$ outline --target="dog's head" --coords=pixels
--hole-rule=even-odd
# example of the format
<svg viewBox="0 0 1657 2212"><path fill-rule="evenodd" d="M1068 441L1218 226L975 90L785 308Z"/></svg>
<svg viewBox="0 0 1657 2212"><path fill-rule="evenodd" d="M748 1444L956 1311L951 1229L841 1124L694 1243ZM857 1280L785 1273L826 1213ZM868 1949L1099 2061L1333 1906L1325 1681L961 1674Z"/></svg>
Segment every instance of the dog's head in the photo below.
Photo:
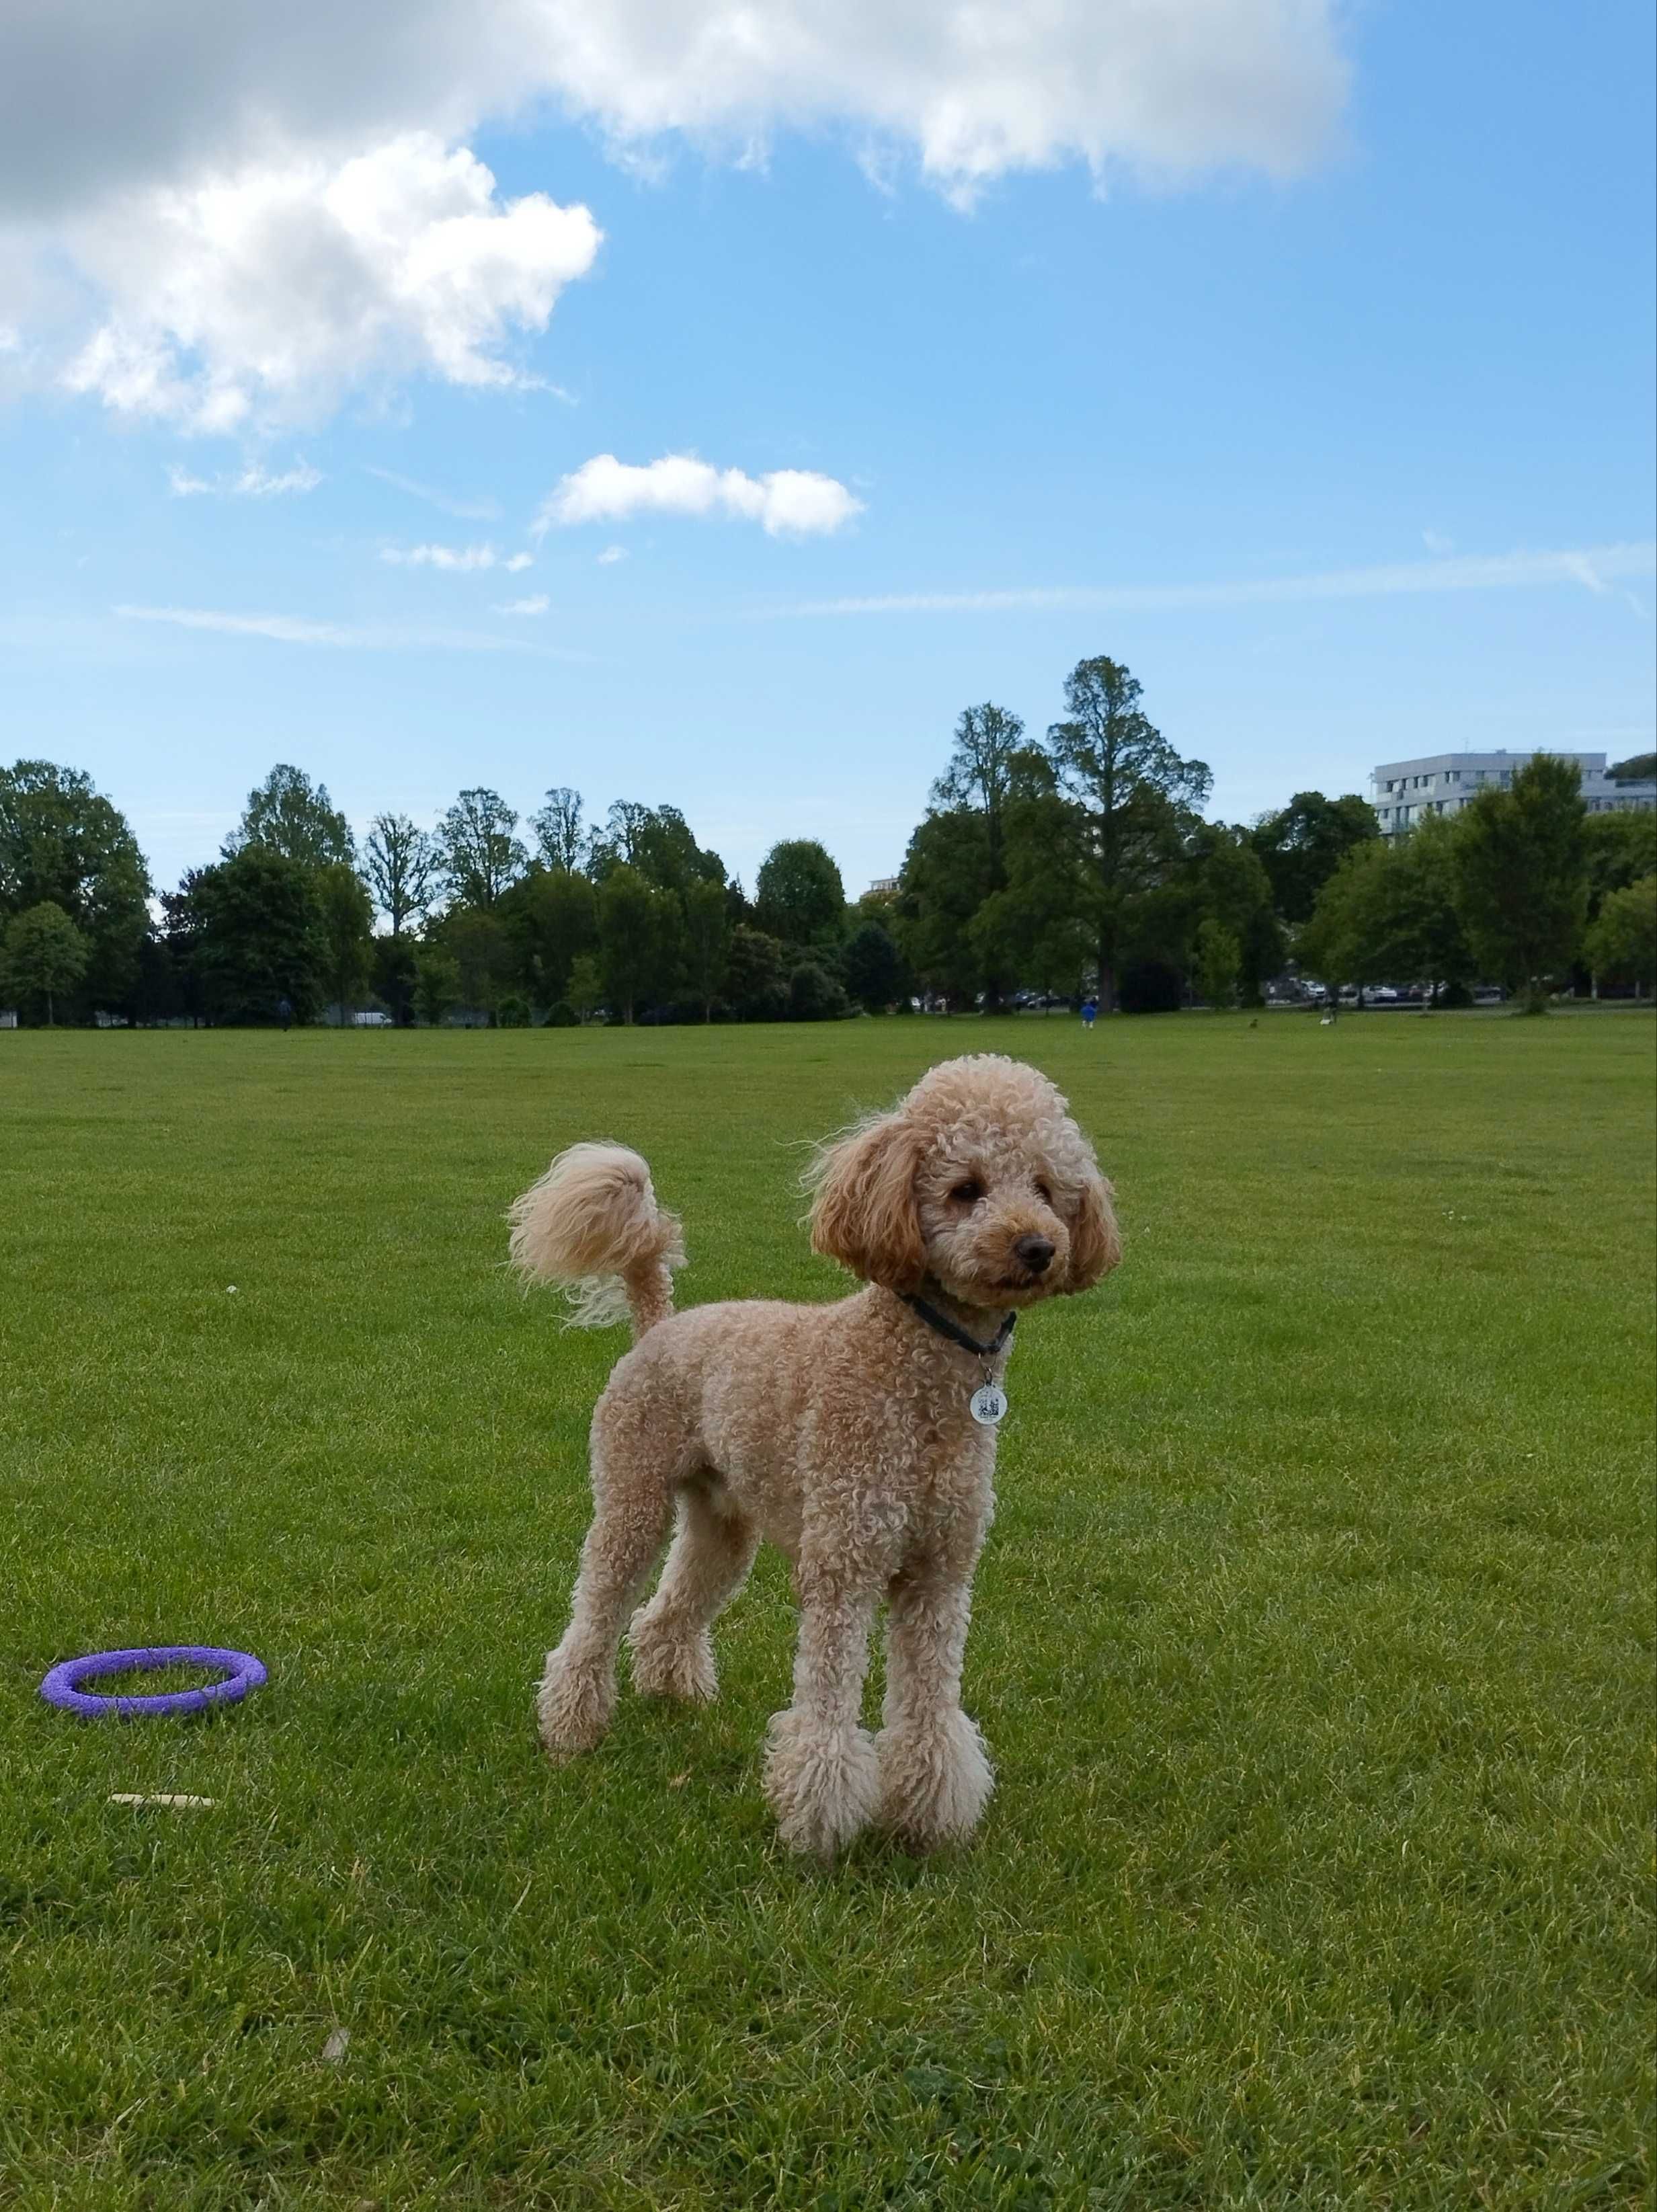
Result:
<svg viewBox="0 0 1657 2212"><path fill-rule="evenodd" d="M1003 1056L984 1054L956 1059L932 1068L893 1110L863 1121L820 1151L810 1175L816 1193L810 1219L812 1246L865 1279L895 1290L914 1291L929 1275L950 1297L977 1308L1024 1308L1047 1297L1086 1290L1119 1261L1120 1248L1109 1185L1058 1090L1035 1069Z"/></svg>

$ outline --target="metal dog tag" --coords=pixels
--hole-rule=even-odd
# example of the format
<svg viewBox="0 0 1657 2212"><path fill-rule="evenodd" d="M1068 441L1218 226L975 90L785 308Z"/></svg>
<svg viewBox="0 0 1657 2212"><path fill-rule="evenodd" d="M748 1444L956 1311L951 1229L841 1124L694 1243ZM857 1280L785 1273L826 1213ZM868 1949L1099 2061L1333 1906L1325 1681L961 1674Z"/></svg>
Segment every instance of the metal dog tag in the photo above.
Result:
<svg viewBox="0 0 1657 2212"><path fill-rule="evenodd" d="M975 1422L984 1425L996 1425L1006 1415L1009 1402L1004 1391L997 1385L986 1383L974 1394L969 1402L969 1410Z"/></svg>

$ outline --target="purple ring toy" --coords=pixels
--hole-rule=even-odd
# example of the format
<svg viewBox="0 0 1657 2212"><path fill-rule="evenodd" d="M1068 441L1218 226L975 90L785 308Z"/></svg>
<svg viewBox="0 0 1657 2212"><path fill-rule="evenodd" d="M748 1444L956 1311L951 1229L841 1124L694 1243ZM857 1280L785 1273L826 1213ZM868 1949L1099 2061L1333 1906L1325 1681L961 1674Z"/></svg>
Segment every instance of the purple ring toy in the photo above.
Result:
<svg viewBox="0 0 1657 2212"><path fill-rule="evenodd" d="M39 1686L39 1694L52 1705L83 1717L129 1718L194 1713L215 1705L235 1703L268 1680L264 1665L252 1655L217 1647L179 1646L143 1648L97 1653L59 1663L48 1673ZM100 1696L84 1693L79 1686L84 1681L140 1668L151 1669L182 1663L227 1669L226 1680L187 1690L144 1696Z"/></svg>

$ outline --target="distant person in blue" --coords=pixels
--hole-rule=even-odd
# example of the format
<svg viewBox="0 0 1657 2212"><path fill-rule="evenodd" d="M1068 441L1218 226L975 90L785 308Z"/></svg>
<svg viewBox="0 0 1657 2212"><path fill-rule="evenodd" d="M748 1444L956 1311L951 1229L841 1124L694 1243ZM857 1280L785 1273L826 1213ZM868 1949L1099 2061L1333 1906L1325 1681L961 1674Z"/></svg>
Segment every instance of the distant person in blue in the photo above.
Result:
<svg viewBox="0 0 1657 2212"><path fill-rule="evenodd" d="M1091 1032L1097 1012L1097 1000L1090 995L1083 1000L1081 1009L1081 1015L1085 1030Z"/></svg>
<svg viewBox="0 0 1657 2212"><path fill-rule="evenodd" d="M290 1000L284 994L277 1001L276 1012L282 1030L285 1032L288 1030L292 1022L294 1011Z"/></svg>

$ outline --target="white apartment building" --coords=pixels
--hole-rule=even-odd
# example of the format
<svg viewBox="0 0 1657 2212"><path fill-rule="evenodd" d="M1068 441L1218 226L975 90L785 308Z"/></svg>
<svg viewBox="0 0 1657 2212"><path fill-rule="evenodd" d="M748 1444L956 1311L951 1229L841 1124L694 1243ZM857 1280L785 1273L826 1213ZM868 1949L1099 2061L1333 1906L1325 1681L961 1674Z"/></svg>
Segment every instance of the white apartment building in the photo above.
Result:
<svg viewBox="0 0 1657 2212"><path fill-rule="evenodd" d="M1372 770L1370 798L1384 836L1401 835L1426 814L1454 814L1484 787L1507 787L1515 771L1536 756L1531 751L1452 752L1382 764ZM1615 782L1607 774L1605 753L1560 752L1555 757L1577 763L1581 771L1581 795L1590 812L1657 809L1657 781Z"/></svg>

